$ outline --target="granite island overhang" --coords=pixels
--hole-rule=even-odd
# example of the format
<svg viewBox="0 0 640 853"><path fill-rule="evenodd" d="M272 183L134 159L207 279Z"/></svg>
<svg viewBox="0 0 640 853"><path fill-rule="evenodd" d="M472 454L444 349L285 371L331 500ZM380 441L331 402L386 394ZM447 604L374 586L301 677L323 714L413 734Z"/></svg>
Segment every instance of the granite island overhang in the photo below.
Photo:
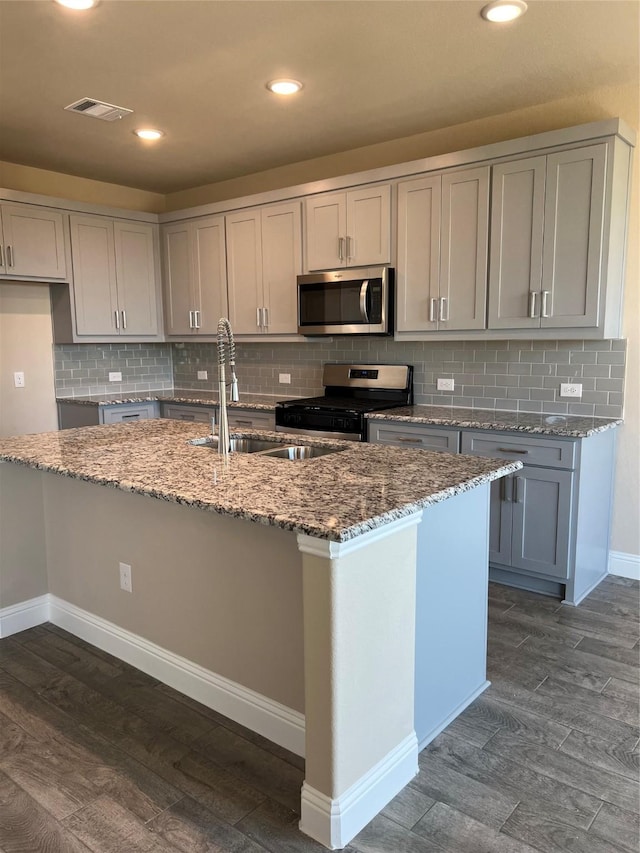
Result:
<svg viewBox="0 0 640 853"><path fill-rule="evenodd" d="M49 619L307 758L301 802L301 829L332 849L343 847L417 772L417 752L485 688L489 482L519 469L522 463L353 443L340 451L300 462L233 453L226 467L215 451L188 442L203 435L203 426L164 420L1 439L0 465L0 635ZM118 562L132 565L133 594L119 590ZM260 434L288 444L284 434Z"/></svg>

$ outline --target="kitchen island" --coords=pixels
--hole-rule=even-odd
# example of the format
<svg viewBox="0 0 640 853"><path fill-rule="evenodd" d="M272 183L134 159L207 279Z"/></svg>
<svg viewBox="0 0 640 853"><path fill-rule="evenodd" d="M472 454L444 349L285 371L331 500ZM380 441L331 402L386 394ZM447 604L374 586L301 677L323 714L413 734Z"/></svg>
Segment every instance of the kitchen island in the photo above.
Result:
<svg viewBox="0 0 640 853"><path fill-rule="evenodd" d="M7 633L49 619L307 758L301 805L301 829L330 848L342 848L416 773L419 750L485 688L488 494L490 482L521 468L521 463L351 443L313 441L337 452L299 462L237 452L226 467L214 449L188 443L203 436L203 427L163 419L0 440L0 461L0 485L0 629ZM131 565L132 593L119 589L119 564ZM283 433L261 436L289 444Z"/></svg>

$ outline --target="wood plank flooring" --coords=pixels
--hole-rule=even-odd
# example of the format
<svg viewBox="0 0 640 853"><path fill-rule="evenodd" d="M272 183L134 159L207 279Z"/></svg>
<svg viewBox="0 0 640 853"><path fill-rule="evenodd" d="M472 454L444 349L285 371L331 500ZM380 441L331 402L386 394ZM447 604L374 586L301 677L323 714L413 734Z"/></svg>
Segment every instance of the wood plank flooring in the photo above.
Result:
<svg viewBox="0 0 640 853"><path fill-rule="evenodd" d="M0 641L0 853L319 853L323 848L300 833L297 827L303 760L54 626L47 624ZM493 685L420 755L420 774L349 844L348 853L637 853L639 842L639 686L640 584L611 576L576 609L544 597L492 584L490 590L489 676Z"/></svg>

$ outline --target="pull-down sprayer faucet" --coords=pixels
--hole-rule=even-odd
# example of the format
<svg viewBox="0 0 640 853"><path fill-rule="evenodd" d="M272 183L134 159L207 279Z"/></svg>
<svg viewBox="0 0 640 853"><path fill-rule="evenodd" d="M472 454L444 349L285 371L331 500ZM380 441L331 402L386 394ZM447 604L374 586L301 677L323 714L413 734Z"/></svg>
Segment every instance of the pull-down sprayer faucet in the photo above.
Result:
<svg viewBox="0 0 640 853"><path fill-rule="evenodd" d="M238 384L235 372L235 345L232 328L227 318L219 318L217 332L219 403L219 442L218 449L224 460L228 460L229 448L229 434L227 413L225 363L228 358L231 377L230 401L237 402L239 398Z"/></svg>

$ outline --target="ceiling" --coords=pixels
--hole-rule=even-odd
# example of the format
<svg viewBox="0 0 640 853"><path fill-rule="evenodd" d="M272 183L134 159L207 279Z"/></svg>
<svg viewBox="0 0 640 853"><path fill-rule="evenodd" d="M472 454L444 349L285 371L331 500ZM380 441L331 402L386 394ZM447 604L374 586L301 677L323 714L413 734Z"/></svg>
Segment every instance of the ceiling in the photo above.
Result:
<svg viewBox="0 0 640 853"><path fill-rule="evenodd" d="M510 25L490 25L479 16L483 3L472 0L129 0L104 0L89 12L72 12L49 0L0 0L0 160L165 193L194 187L587 92L595 87L638 82L639 0L530 0L527 15ZM86 96L135 110L128 118L110 123L63 111L63 107ZM264 84L275 77L295 77L306 84L301 93L285 100L268 93ZM131 131L149 125L166 131L163 141L143 144Z"/></svg>

